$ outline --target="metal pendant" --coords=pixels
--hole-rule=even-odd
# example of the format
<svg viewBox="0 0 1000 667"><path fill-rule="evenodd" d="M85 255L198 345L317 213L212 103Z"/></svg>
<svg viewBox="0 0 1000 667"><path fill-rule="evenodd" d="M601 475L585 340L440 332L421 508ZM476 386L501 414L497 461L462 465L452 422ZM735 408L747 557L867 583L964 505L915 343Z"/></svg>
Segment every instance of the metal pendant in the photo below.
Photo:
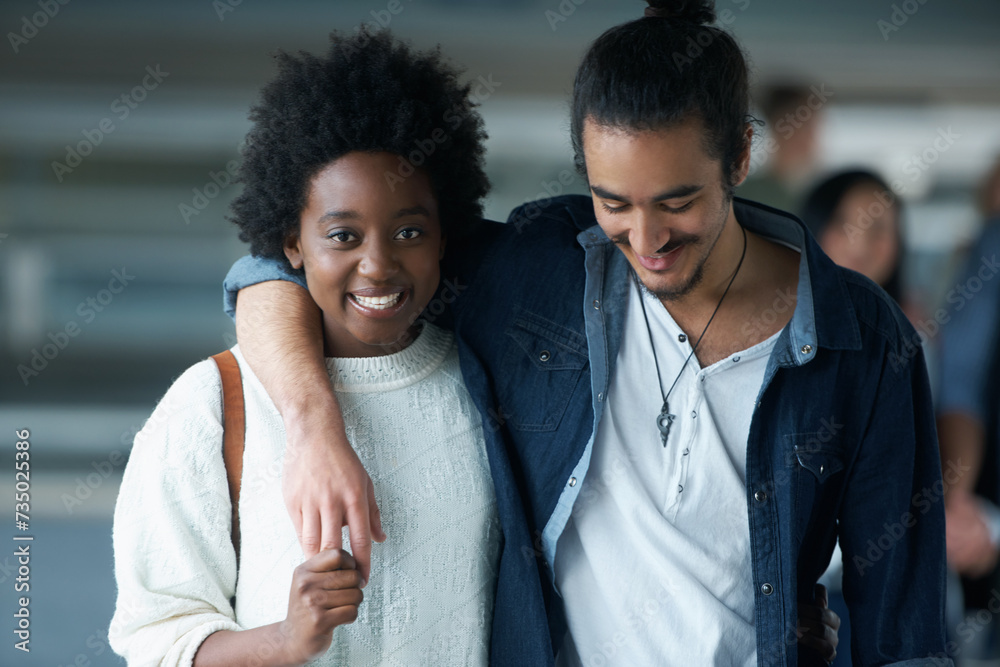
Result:
<svg viewBox="0 0 1000 667"><path fill-rule="evenodd" d="M668 401L665 401L657 418L657 426L661 434L661 441L663 446L666 447L667 442L672 424L676 417L676 415L669 413L669 405Z"/></svg>

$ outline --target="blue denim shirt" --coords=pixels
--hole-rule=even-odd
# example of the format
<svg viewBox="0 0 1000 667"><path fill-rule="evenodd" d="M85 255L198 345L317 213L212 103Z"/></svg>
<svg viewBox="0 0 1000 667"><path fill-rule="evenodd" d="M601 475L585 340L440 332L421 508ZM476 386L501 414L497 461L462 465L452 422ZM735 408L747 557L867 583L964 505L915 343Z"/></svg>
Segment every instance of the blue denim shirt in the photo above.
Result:
<svg viewBox="0 0 1000 667"><path fill-rule="evenodd" d="M860 665L950 665L944 641L943 604L945 574L943 484L925 364L920 346L904 346L915 338L911 325L882 290L864 277L833 265L797 219L768 207L736 199L735 216L747 229L801 249L797 304L770 357L748 433L746 478L753 578L758 665L816 664L813 655L799 650L795 633L799 601L813 601L813 586L826 567L839 535L845 560L844 595L851 612L853 661ZM466 384L481 413L504 535L492 636L492 664L550 665L566 626L562 605L554 586L553 565L559 538L580 494L623 333L627 295L628 262L597 225L589 197L565 196L518 208L506 224L486 222L467 240L450 243L440 292L428 307L427 317L455 329ZM226 280L228 312L239 288L268 279L292 279L274 262L245 258L236 263ZM777 294L772 312L761 312L761 321L774 320L787 305Z"/></svg>

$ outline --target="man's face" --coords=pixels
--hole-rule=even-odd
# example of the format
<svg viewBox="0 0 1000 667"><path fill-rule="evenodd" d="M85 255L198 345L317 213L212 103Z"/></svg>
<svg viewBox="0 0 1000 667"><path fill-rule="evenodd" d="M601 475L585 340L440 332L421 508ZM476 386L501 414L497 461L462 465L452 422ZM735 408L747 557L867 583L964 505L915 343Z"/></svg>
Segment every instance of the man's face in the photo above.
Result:
<svg viewBox="0 0 1000 667"><path fill-rule="evenodd" d="M618 245L647 289L663 300L677 299L690 293L700 282L711 262L710 255L731 214L731 201L725 187L721 162L706 153L703 144L703 125L698 117L690 117L676 126L655 131L628 131L600 126L588 118L583 131L584 155L597 221L610 239ZM745 176L745 159L737 177L740 182Z"/></svg>

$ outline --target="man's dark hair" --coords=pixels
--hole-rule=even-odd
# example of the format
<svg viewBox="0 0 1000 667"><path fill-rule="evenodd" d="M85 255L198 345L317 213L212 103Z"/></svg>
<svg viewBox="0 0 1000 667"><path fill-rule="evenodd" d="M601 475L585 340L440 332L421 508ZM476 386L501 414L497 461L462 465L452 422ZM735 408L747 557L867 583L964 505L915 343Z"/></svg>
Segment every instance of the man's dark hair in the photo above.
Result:
<svg viewBox="0 0 1000 667"><path fill-rule="evenodd" d="M588 118L600 126L632 132L670 128L692 117L699 117L706 130L706 153L722 162L724 182L731 194L735 186L732 181L741 154L747 146L746 123L752 119L749 115L748 67L742 51L732 36L722 29L708 25L715 21L714 3L707 0L650 0L645 17L612 28L600 36L590 47L577 72L573 93L571 131L576 168L586 176L583 140L584 123Z"/></svg>
<svg viewBox="0 0 1000 667"><path fill-rule="evenodd" d="M444 61L439 49L418 53L385 31L371 33L363 30L351 36L333 35L325 58L302 52L295 56L283 52L277 53L278 76L262 88L260 100L248 114L253 126L246 138L238 180L244 184L243 192L231 203L232 219L240 228L240 240L249 243L252 255L278 259L292 272L282 249L285 237L299 228L301 211L305 208L312 178L328 164L353 151L388 152L401 156L400 167L384 176L390 187L408 176L417 167L428 174L437 199L442 229L447 236L459 236L482 215L482 199L490 187L483 169L486 136L482 120L469 96L470 85L459 83L459 72Z"/></svg>

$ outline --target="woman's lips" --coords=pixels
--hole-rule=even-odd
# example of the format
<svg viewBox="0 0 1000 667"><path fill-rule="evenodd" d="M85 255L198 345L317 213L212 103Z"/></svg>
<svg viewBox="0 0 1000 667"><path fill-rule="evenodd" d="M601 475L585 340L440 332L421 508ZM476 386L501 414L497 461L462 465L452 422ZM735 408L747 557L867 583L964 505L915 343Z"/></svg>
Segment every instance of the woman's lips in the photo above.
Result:
<svg viewBox="0 0 1000 667"><path fill-rule="evenodd" d="M667 253L660 254L653 256L646 256L636 255L637 259L641 266L650 271L665 271L671 268L677 261L687 244L678 247Z"/></svg>
<svg viewBox="0 0 1000 667"><path fill-rule="evenodd" d="M409 299L410 293L409 289L383 295L371 296L358 293L348 293L348 300L355 309L367 317L376 318L391 318L400 312Z"/></svg>

